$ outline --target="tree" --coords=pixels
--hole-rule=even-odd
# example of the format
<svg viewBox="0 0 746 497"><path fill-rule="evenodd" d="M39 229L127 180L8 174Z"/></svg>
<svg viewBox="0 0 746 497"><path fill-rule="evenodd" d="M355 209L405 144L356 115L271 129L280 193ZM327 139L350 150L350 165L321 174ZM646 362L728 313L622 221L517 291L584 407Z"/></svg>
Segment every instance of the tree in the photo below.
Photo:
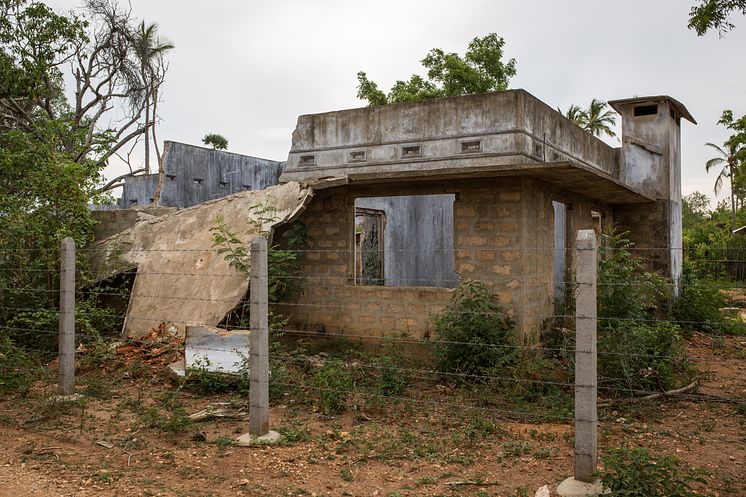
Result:
<svg viewBox="0 0 746 497"><path fill-rule="evenodd" d="M685 228L689 228L701 223L705 222L708 216L710 208L710 200L705 194L696 191L688 195L682 197L682 223Z"/></svg>
<svg viewBox="0 0 746 497"><path fill-rule="evenodd" d="M223 136L219 134L209 133L204 136L202 140L203 144L207 146L212 146L213 149L220 150L226 150L228 146L228 140Z"/></svg>
<svg viewBox="0 0 746 497"><path fill-rule="evenodd" d="M575 124L581 127L581 128L585 128L587 117L586 113L580 106L576 105L571 105L564 114L558 106L557 111L562 114Z"/></svg>
<svg viewBox="0 0 746 497"><path fill-rule="evenodd" d="M158 145L156 132L158 95L159 90L164 81L167 68L164 57L169 50L173 49L174 45L157 34L157 24L147 24L143 21L136 30L133 42L136 56L140 65L140 75L145 88L145 122L147 130L144 136L145 142L145 173L150 174L150 135L152 134L158 165L158 181L153 200L154 205L159 206L161 193L165 177L161 155Z"/></svg>
<svg viewBox="0 0 746 497"><path fill-rule="evenodd" d="M53 337L57 322L57 302L59 247L62 238L72 235L78 248L79 281L91 278L86 271L94 224L88 204L102 202L108 190L117 186L121 177L104 184L101 173L110 158L134 146L150 129L150 118L144 118L150 79L143 77L142 64L135 47L137 27L130 10L121 10L113 0L87 0L83 9L75 13L60 15L43 3L27 0L0 0L0 289L0 335L38 345L44 337ZM72 92L65 93L65 81L72 82ZM81 302L79 315L83 318L85 305ZM130 175L139 173L130 166ZM18 329L33 330L19 333Z"/></svg>
<svg viewBox="0 0 746 497"><path fill-rule="evenodd" d="M157 34L157 24L146 25L143 20L138 27L134 34L133 44L135 53L140 67L140 77L144 87L145 109L145 126L150 128L150 133L146 132L144 136L145 140L145 167L146 173L150 174L150 148L149 139L152 132L157 156L159 156L155 131L157 115L157 99L158 91L164 80L167 67L164 58L165 53L174 48L174 45Z"/></svg>
<svg viewBox="0 0 746 497"><path fill-rule="evenodd" d="M711 143L706 143L706 146L715 149L720 156L708 160L705 165L707 172L716 167L721 165L723 166L718 175L715 182L714 189L715 194L718 195L726 178L730 180L731 214L731 229L735 230L737 226L736 214L737 210L735 196L735 180L736 176L740 171L744 149L743 145L730 141L726 141L723 148Z"/></svg>
<svg viewBox="0 0 746 497"><path fill-rule="evenodd" d="M611 127L616 125L616 114L611 110L607 110L607 103L593 98L586 112L586 117L585 130L596 136L606 135L615 138L616 134Z"/></svg>
<svg viewBox="0 0 746 497"><path fill-rule="evenodd" d="M688 25L689 29L694 29L699 36L704 35L709 29L717 29L720 36L731 30L736 26L729 21L732 12L739 11L746 16L746 0L699 0L699 4L694 5L690 11L690 17Z"/></svg>
<svg viewBox="0 0 746 497"><path fill-rule="evenodd" d="M506 90L510 80L516 73L514 58L503 62L505 40L494 33L481 37L476 37L470 43L463 58L456 53L448 53L439 48L433 49L420 62L427 71L427 79L417 74L411 76L409 80L398 80L386 95L375 82L369 80L365 72L359 71L357 75L358 81L358 98L368 101L368 105L373 106L479 93Z"/></svg>
<svg viewBox="0 0 746 497"><path fill-rule="evenodd" d="M611 127L616 125L616 113L607 109L607 103L594 98L587 109L583 109L576 105L571 105L564 115L574 123L595 136L607 135L615 138L616 134ZM557 109L562 115L563 113L559 108Z"/></svg>

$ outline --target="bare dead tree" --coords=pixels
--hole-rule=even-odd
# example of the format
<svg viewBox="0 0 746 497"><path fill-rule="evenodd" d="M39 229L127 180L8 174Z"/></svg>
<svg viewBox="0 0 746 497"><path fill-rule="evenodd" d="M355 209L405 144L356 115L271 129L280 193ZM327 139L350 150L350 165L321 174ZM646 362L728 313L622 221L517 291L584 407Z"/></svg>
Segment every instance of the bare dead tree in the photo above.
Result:
<svg viewBox="0 0 746 497"><path fill-rule="evenodd" d="M55 123L56 140L72 161L100 169L114 156L143 137L148 142L157 118L157 94L165 78L167 66L163 55L173 46L156 35L156 25L136 24L130 7L123 8L114 0L86 0L82 16L59 16L46 6L41 19L56 29L57 38L50 40L29 31L22 2L0 2L0 9L10 26L6 32L14 33L17 39L5 41L0 57L12 57L14 63L23 62L25 67L40 67L39 73L32 73L33 81L22 81L25 91L16 95L4 88L0 95L0 130L16 128L32 133L40 140L49 141L50 137L43 123ZM74 98L68 102L63 93L63 71L67 67L74 78ZM116 188L124 177L142 172L130 165L130 173L94 190L93 194ZM145 172L150 169L146 161ZM25 72L23 77L31 79Z"/></svg>

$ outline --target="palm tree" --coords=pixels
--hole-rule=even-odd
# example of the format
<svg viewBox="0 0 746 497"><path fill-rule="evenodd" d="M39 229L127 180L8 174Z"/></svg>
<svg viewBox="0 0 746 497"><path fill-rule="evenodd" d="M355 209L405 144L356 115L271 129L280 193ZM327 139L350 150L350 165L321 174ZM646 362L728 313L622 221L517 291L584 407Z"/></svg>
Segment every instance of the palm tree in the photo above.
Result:
<svg viewBox="0 0 746 497"><path fill-rule="evenodd" d="M586 112L577 105L571 105L568 109L566 113L563 113L559 107L557 110L571 121L580 127L585 129L587 118Z"/></svg>
<svg viewBox="0 0 746 497"><path fill-rule="evenodd" d="M155 137L155 131L158 90L163 81L166 69L164 61L164 56L166 52L174 48L174 44L157 35L158 26L154 23L147 26L143 20L134 35L134 42L135 54L139 63L141 80L144 87L145 105L145 125L148 130L145 134L145 165L146 173L150 173L150 133L152 133L158 156L157 144Z"/></svg>
<svg viewBox="0 0 746 497"><path fill-rule="evenodd" d="M584 129L595 136L600 136L604 134L610 137L615 137L616 134L611 127L616 125L616 114L611 110L606 110L607 103L593 98L589 107L585 112L585 124Z"/></svg>
<svg viewBox="0 0 746 497"><path fill-rule="evenodd" d="M714 187L714 191L717 196L722 188L725 177L730 180L731 213L732 215L732 230L737 229L735 194L734 181L739 173L743 158L746 153L746 146L742 144L738 144L735 140L729 140L724 143L724 149L712 143L706 143L705 145L715 149L720 156L708 160L705 165L707 173L713 168L722 165L723 166L716 179Z"/></svg>

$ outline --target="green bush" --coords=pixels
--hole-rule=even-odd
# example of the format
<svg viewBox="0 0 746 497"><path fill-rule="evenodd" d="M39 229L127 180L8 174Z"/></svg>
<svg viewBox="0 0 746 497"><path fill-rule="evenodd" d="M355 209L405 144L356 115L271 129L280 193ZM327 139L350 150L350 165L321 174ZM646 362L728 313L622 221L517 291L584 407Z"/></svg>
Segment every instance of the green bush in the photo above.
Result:
<svg viewBox="0 0 746 497"><path fill-rule="evenodd" d="M690 381L694 372L688 360L684 342L679 328L674 324L666 322L643 323L627 321L621 321L613 327L600 328L598 336L598 358L599 388L606 388L614 396L629 396L635 393L618 389L653 391L664 391L680 386L684 382Z"/></svg>
<svg viewBox="0 0 746 497"><path fill-rule="evenodd" d="M613 226L601 234L599 253L597 300L599 322L600 326L614 326L617 320L646 320L669 298L665 282L659 275L644 271L643 260L633 255L634 243L627 238L629 232L619 232Z"/></svg>
<svg viewBox="0 0 746 497"><path fill-rule="evenodd" d="M313 375L312 382L317 392L320 411L326 415L332 415L342 412L346 409L348 397L354 388L355 384L352 375L346 370L343 362L337 359L331 359L326 362L323 367Z"/></svg>
<svg viewBox="0 0 746 497"><path fill-rule="evenodd" d="M701 497L705 495L692 490L691 484L697 482L704 483L707 475L705 471L690 468L682 464L678 458L672 456L652 457L646 449L642 448L631 449L621 448L613 451L602 458L605 468L601 476L601 481L604 487L609 490L609 497Z"/></svg>
<svg viewBox="0 0 746 497"><path fill-rule="evenodd" d="M456 288L446 308L435 320L437 339L434 349L437 357L436 367L439 372L471 375L488 375L494 370L515 362L517 358L514 334L515 324L499 304L496 296L482 282L466 281Z"/></svg>
<svg viewBox="0 0 746 497"><path fill-rule="evenodd" d="M24 395L28 390L32 382L39 377L41 370L37 366L29 354L23 349L15 345L9 338L0 336L0 392L16 392Z"/></svg>
<svg viewBox="0 0 746 497"><path fill-rule="evenodd" d="M631 254L634 244L627 239L627 232L618 233L614 227L602 234L598 278L598 356L599 386L614 396L635 396L630 390L653 391L668 390L690 380L694 371L687 359L687 354L680 327L670 322L661 320L665 315L662 310L669 298L664 281L661 277L643 270L643 260Z"/></svg>
<svg viewBox="0 0 746 497"><path fill-rule="evenodd" d="M407 386L408 380L407 373L397 366L395 361L391 356L386 355L382 356L377 356L372 359L371 363L374 367L372 371L374 385L374 389L377 395L386 396L399 396L403 394Z"/></svg>
<svg viewBox="0 0 746 497"><path fill-rule="evenodd" d="M735 334L746 327L743 323L726 318L720 309L726 306L727 299L720 291L718 284L713 280L698 275L693 264L685 263L683 268L682 287L682 292L674 308L674 318L680 322L683 329L688 332L700 331L712 333L724 333Z"/></svg>

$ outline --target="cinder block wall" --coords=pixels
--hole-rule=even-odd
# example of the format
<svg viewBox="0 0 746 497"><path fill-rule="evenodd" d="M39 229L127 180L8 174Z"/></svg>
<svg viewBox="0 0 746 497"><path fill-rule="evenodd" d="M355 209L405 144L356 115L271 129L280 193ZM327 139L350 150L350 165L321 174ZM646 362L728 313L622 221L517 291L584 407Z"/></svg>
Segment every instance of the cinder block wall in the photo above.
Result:
<svg viewBox="0 0 746 497"><path fill-rule="evenodd" d="M312 332L358 336L379 336L403 333L422 340L433 334L433 316L444 308L453 292L449 288L356 286L353 282L354 199L366 195L398 195L455 193L454 214L454 247L455 269L461 278L483 281L493 290L517 323L518 335L526 343L536 343L541 323L553 314L553 281L554 219L552 200L568 203L574 207L568 212L568 244L574 244L574 230L592 228L591 210L604 208L577 196L556 191L543 182L526 178L495 178L476 181L453 181L447 187L423 184L407 186L377 186L374 191L359 187L342 187L319 191L299 220L305 224L310 240L309 251L302 257L302 271L307 276L302 294L296 301L278 307L277 311L290 317L291 326Z"/></svg>

